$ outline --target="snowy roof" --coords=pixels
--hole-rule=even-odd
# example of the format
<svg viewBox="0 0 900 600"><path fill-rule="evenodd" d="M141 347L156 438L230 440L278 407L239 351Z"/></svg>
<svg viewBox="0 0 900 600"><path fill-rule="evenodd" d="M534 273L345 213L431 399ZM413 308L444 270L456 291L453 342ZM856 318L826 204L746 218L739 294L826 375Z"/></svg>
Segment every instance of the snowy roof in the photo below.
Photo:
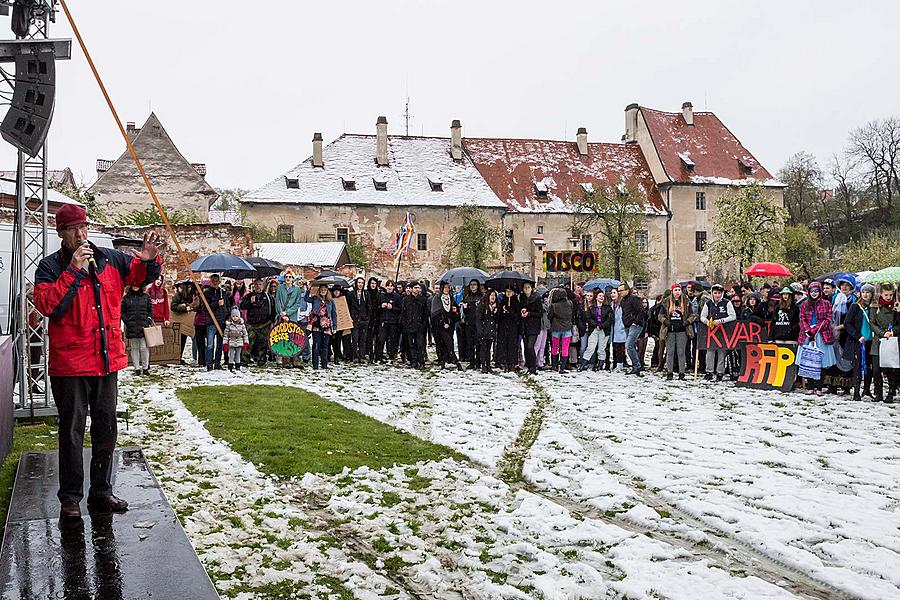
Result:
<svg viewBox="0 0 900 600"><path fill-rule="evenodd" d="M52 189L48 188L47 191L48 203L81 205L81 203L63 194ZM0 194L8 196L16 197L16 180L0 179Z"/></svg>
<svg viewBox="0 0 900 600"><path fill-rule="evenodd" d="M499 198L504 201L512 212L571 212L572 208L566 203L570 194L582 194L587 190L615 186L622 182L637 181L646 194L648 212L655 214L666 214L665 204L656 187L648 166L638 145L611 143L589 143L587 156L580 155L575 141L562 141L527 139L481 138L465 138L463 142L467 154Z"/></svg>
<svg viewBox="0 0 900 600"><path fill-rule="evenodd" d="M506 208L505 204L496 197L467 156L461 161L453 161L450 152L450 138L406 136L388 136L388 166L379 166L375 163L376 135L345 134L323 148L324 167L313 167L311 157L286 173L242 198L243 203L329 204L351 204L417 206L458 206L466 204L495 208ZM356 181L356 190L346 190L343 181ZM297 189L287 187L286 179L297 179ZM375 181L386 183L386 189L376 189Z"/></svg>
<svg viewBox="0 0 900 600"><path fill-rule="evenodd" d="M682 112L672 113L641 107L641 111L653 142L668 177L674 182L681 183L740 185L753 182L776 186L780 185L731 132L713 112L693 112L693 125L687 125ZM749 169L749 173L742 167L741 162Z"/></svg>
<svg viewBox="0 0 900 600"><path fill-rule="evenodd" d="M345 242L320 242L316 243L255 243L256 254L263 258L276 261L288 266L306 266L333 269L349 262Z"/></svg>

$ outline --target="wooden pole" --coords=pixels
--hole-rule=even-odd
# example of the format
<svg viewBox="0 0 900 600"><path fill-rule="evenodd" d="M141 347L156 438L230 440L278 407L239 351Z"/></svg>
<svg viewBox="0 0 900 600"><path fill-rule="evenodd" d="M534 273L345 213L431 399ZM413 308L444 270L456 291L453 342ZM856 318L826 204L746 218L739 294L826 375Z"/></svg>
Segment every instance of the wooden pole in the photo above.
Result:
<svg viewBox="0 0 900 600"><path fill-rule="evenodd" d="M198 293L200 299L211 317L213 312L202 291L199 280L194 273L186 256L136 152L114 106L77 26L74 20L65 0L60 0L63 10L81 48L86 58L90 68L101 91L131 155L171 238L174 242L180 259L184 265ZM219 334L223 335L222 329L215 318L211 319Z"/></svg>

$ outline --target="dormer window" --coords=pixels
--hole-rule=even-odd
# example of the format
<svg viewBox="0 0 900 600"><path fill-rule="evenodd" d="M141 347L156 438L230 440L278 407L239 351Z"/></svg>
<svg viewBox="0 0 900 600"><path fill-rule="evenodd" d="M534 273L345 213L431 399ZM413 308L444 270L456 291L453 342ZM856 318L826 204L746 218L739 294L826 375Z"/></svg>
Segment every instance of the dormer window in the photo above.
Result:
<svg viewBox="0 0 900 600"><path fill-rule="evenodd" d="M433 175L429 175L428 180L430 187L431 191L436 192L440 192L444 191L443 188L443 183L437 176Z"/></svg>
<svg viewBox="0 0 900 600"><path fill-rule="evenodd" d="M743 159L738 159L738 163L741 170L743 174L748 175L752 175L752 166L748 163L750 162Z"/></svg>
<svg viewBox="0 0 900 600"><path fill-rule="evenodd" d="M681 161L683 166L689 171L694 171L695 164L692 160L689 154L685 153L677 153Z"/></svg>
<svg viewBox="0 0 900 600"><path fill-rule="evenodd" d="M539 181L534 184L536 196L539 198L548 198L548 188L547 184L543 181Z"/></svg>
<svg viewBox="0 0 900 600"><path fill-rule="evenodd" d="M341 177L342 185L344 191L356 191L356 183L355 179L345 178Z"/></svg>
<svg viewBox="0 0 900 600"><path fill-rule="evenodd" d="M376 191L387 191L387 183L386 179L381 176L373 177L373 184Z"/></svg>
<svg viewBox="0 0 900 600"><path fill-rule="evenodd" d="M285 180L286 188L291 189L299 189L299 179L297 178L286 177Z"/></svg>
<svg viewBox="0 0 900 600"><path fill-rule="evenodd" d="M585 183L581 183L580 185L584 193L588 195L593 194L594 190L593 184L589 182Z"/></svg>

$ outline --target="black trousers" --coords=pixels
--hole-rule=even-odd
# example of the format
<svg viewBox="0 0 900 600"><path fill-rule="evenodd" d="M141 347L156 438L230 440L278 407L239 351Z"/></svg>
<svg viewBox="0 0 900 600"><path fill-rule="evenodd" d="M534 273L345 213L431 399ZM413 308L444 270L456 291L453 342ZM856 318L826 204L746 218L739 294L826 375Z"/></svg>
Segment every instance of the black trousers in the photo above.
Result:
<svg viewBox="0 0 900 600"><path fill-rule="evenodd" d="M852 376L853 378L853 386L856 393L859 393L861 382L863 385L864 392L869 392L871 389L873 374L871 350L871 341L865 341L864 345L857 342L852 342L854 347L853 364ZM867 366L866 373L862 375L862 367L863 353L865 354L866 366Z"/></svg>
<svg viewBox="0 0 900 600"><path fill-rule="evenodd" d="M117 439L116 406L117 402L117 372L102 377L58 376L51 377L51 387L58 411L59 427L59 486L58 497L60 501L80 502L83 497L83 447L86 418L89 412L91 417L91 428L92 454L90 468L89 499L112 496L112 457Z"/></svg>
<svg viewBox="0 0 900 600"><path fill-rule="evenodd" d="M351 334L352 356L345 357L349 360L362 360L365 356L367 345L368 322L362 322L354 325Z"/></svg>
<svg viewBox="0 0 900 600"><path fill-rule="evenodd" d="M425 366L426 346L426 331L410 332L404 334L408 341L409 345L409 353L410 361L413 366L420 367Z"/></svg>
<svg viewBox="0 0 900 600"><path fill-rule="evenodd" d="M445 363L457 363L458 359L454 351L453 338L452 329L445 329L441 327L435 330L435 340L438 362L442 365Z"/></svg>
<svg viewBox="0 0 900 600"><path fill-rule="evenodd" d="M206 366L206 349L207 325L195 325L195 335L192 342L196 345L198 366Z"/></svg>
<svg viewBox="0 0 900 600"><path fill-rule="evenodd" d="M479 346L479 357L481 369L486 372L490 369L491 363L491 350L495 340L489 339L481 339Z"/></svg>
<svg viewBox="0 0 900 600"><path fill-rule="evenodd" d="M392 360L396 359L397 351L397 345L398 337L397 333L398 323L393 323L383 322L379 330L376 342L374 356L376 360L383 360L385 356L385 345L387 348L387 356Z"/></svg>
<svg viewBox="0 0 900 600"><path fill-rule="evenodd" d="M536 372L537 357L536 356L535 347L537 338L537 334L527 335L524 338L524 358L527 370L532 374Z"/></svg>
<svg viewBox="0 0 900 600"><path fill-rule="evenodd" d="M498 354L503 354L496 360L504 365L511 367L517 366L518 362L518 328L513 326L508 326L504 327L500 327L498 333Z"/></svg>
<svg viewBox="0 0 900 600"><path fill-rule="evenodd" d="M480 344L477 338L477 331L475 323L471 323L467 321L465 325L465 338L468 362L470 366L480 366L482 361L480 354Z"/></svg>
<svg viewBox="0 0 900 600"><path fill-rule="evenodd" d="M375 349L380 327L380 321L376 319L372 319L368 324L366 344L366 352L371 360L373 360L375 356Z"/></svg>

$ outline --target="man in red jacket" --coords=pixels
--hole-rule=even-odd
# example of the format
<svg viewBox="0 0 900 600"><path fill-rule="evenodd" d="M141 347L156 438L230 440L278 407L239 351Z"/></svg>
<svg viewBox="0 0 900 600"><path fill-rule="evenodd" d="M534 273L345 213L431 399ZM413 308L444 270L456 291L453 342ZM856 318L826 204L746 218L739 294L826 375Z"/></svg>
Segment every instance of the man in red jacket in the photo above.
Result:
<svg viewBox="0 0 900 600"><path fill-rule="evenodd" d="M83 468L82 449L87 413L90 408L92 445L88 506L91 511L127 511L127 502L114 496L111 487L112 457L117 437L116 409L117 399L117 372L128 365L121 328L121 300L126 286L143 286L157 278L160 272L159 236L152 232L144 235L142 249L131 257L117 250L98 247L88 242L87 216L84 209L76 205L65 205L56 214L57 232L62 241L60 250L42 260L37 269L34 296L36 309L49 318L49 373L52 391L59 415L59 499L61 503L60 518L81 518L80 502L83 497Z"/></svg>

